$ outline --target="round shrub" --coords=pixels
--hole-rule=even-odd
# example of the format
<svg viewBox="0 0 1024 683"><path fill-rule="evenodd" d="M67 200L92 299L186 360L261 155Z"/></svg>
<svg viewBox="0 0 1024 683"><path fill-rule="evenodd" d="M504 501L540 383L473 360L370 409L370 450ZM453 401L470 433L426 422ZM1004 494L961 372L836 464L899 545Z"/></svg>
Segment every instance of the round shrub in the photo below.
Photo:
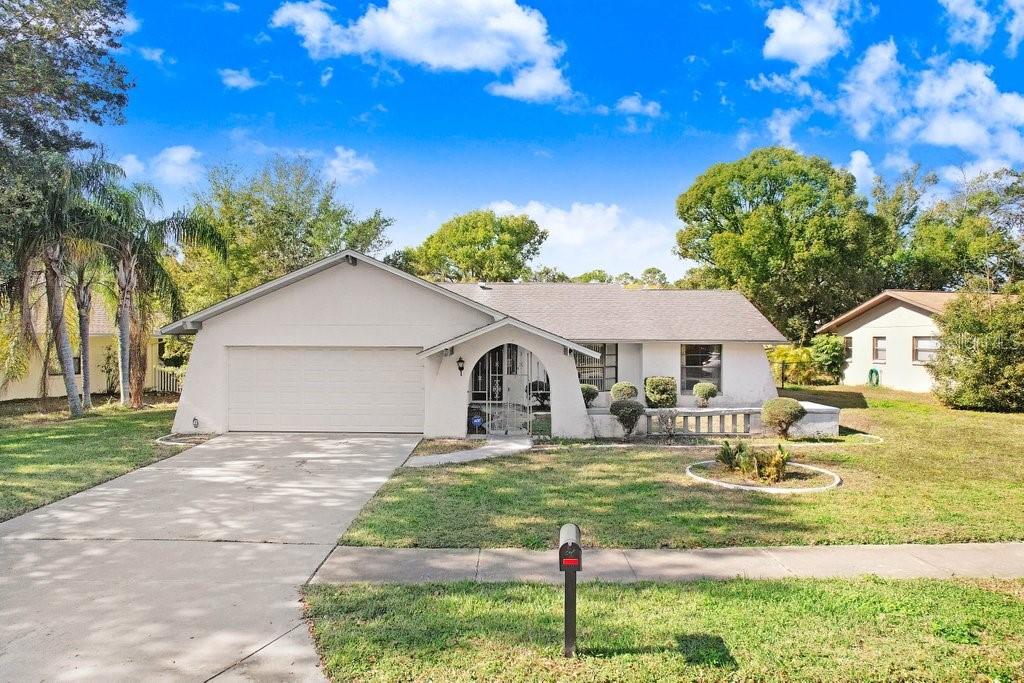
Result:
<svg viewBox="0 0 1024 683"><path fill-rule="evenodd" d="M589 384L580 384L581 391L583 395L586 408L590 408L593 402L599 396L599 391L596 386Z"/></svg>
<svg viewBox="0 0 1024 683"><path fill-rule="evenodd" d="M615 400L610 404L609 411L618 421L622 427L627 437L631 435L640 417L644 415L645 411L644 405L638 401L629 399Z"/></svg>
<svg viewBox="0 0 1024 683"><path fill-rule="evenodd" d="M806 415L806 410L797 400L790 398L775 398L767 401L763 404L761 414L762 423L785 439L789 439L789 430L792 426Z"/></svg>
<svg viewBox="0 0 1024 683"><path fill-rule="evenodd" d="M636 399L639 394L638 388L633 384L626 381L614 383L611 389L611 396L613 400L625 400Z"/></svg>
<svg viewBox="0 0 1024 683"><path fill-rule="evenodd" d="M718 395L718 389L715 384L708 382L701 382L694 385L693 392L699 407L707 407L710 400Z"/></svg>
<svg viewBox="0 0 1024 683"><path fill-rule="evenodd" d="M652 376L645 379L645 393L647 405L652 408L674 408L677 404L677 384L675 378L666 376Z"/></svg>

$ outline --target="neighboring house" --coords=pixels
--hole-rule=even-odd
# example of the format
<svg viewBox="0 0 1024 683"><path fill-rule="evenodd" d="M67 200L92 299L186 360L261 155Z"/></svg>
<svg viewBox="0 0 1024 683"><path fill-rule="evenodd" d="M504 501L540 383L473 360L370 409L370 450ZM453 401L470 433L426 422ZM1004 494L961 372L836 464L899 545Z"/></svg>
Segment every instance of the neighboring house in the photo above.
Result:
<svg viewBox="0 0 1024 683"><path fill-rule="evenodd" d="M933 380L926 365L933 360L940 344L939 331L934 319L957 294L937 291L886 290L819 328L818 332L828 332L844 337L848 361L843 384L860 385L868 383L871 370L876 371L880 385L908 391L925 392L932 390Z"/></svg>
<svg viewBox="0 0 1024 683"><path fill-rule="evenodd" d="M116 326L106 307L94 299L90 315L90 352L91 388L93 393L104 393L117 390L117 352L118 340ZM34 351L30 354L28 371L21 377L8 383L0 393L0 400L25 399L39 398L42 394L43 355ZM171 374L165 375L159 368L159 340L155 335L150 341L147 353L146 389L176 390L177 383ZM47 394L54 397L62 397L66 395L63 377L56 354L52 352L46 376ZM36 319L40 328L38 333L41 345L45 337L45 304ZM80 357L76 347L74 359L76 382L80 392L82 378ZM77 326L77 319L69 315L66 319L68 326ZM113 374L109 379L104 365L112 362Z"/></svg>
<svg viewBox="0 0 1024 683"><path fill-rule="evenodd" d="M634 290L615 285L537 284L436 284L408 274L356 252L346 250L163 327L162 334L197 334L173 429L179 432L273 431L404 432L460 438L469 432L518 433L528 430L535 411L549 412L554 436L592 437L593 425L578 388L581 381L599 385L603 405L613 382L627 379L642 388L644 376L669 375L681 381L681 404L691 403L690 389L697 380L717 382L722 390L715 404L756 406L777 394L763 346L785 339L740 293L723 291Z"/></svg>

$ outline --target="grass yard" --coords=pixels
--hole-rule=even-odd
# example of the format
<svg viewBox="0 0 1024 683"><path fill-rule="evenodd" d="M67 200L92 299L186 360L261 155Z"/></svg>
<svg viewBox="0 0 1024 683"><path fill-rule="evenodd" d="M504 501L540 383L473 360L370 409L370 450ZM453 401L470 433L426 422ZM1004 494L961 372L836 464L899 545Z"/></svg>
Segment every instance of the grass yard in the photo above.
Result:
<svg viewBox="0 0 1024 683"><path fill-rule="evenodd" d="M13 402L17 405L5 405L0 420L0 522L108 480L178 452L181 448L162 447L152 443L154 439L170 432L176 404L163 401L141 411L128 411L113 403L96 408L83 418L70 420L55 401L39 405L38 401Z"/></svg>
<svg viewBox="0 0 1024 683"><path fill-rule="evenodd" d="M582 584L579 590L578 657L569 661L561 656L562 620L560 587L531 584L475 584L311 586L305 591L315 639L330 677L338 681L561 681L740 681L1014 681L1024 677L1024 581L961 581L864 579L704 582L681 584Z"/></svg>
<svg viewBox="0 0 1024 683"><path fill-rule="evenodd" d="M786 393L841 407L844 427L881 436L883 444L839 444L798 449L796 460L826 467L842 475L845 485L832 492L789 497L725 490L694 482L683 473L688 463L714 456L714 450L670 450L651 444L628 449L567 445L517 456L432 468L399 470L366 507L341 540L342 544L403 547L554 547L559 526L572 520L582 527L585 545L598 547L669 548L759 545L988 541L1024 540L1024 415L951 411L926 396L867 388L836 387Z"/></svg>
<svg viewBox="0 0 1024 683"><path fill-rule="evenodd" d="M422 439L410 455L415 456L424 456L446 454L478 448L484 445L484 441L476 439L433 438L435 439Z"/></svg>

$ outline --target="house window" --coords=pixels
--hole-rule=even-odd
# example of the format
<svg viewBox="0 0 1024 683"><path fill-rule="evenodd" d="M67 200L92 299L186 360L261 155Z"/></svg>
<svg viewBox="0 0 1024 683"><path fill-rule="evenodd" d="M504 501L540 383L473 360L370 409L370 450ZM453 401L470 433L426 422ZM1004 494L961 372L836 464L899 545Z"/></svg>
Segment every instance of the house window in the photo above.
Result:
<svg viewBox="0 0 1024 683"><path fill-rule="evenodd" d="M844 352L846 360L851 360L853 356L853 338L847 335L844 339Z"/></svg>
<svg viewBox="0 0 1024 683"><path fill-rule="evenodd" d="M912 340L913 344L913 353L912 358L914 363L921 364L932 362L936 359L938 350L940 345L940 340L936 337L919 337L915 336Z"/></svg>
<svg viewBox="0 0 1024 683"><path fill-rule="evenodd" d="M722 392L721 372L722 362L722 345L681 345L681 389L683 393L688 393L697 383L708 382L713 384Z"/></svg>
<svg viewBox="0 0 1024 683"><path fill-rule="evenodd" d="M886 362L886 337L872 337L872 357L875 362L882 363Z"/></svg>
<svg viewBox="0 0 1024 683"><path fill-rule="evenodd" d="M55 358L51 359L47 374L51 376L60 376L62 373L58 359ZM81 375L82 371L81 356L73 356L73 366L75 375Z"/></svg>
<svg viewBox="0 0 1024 683"><path fill-rule="evenodd" d="M600 357L595 359L574 351L573 353L578 373L579 383L591 384L597 387L599 391L610 391L611 387L617 382L617 344L611 343L592 343L582 345L601 354Z"/></svg>

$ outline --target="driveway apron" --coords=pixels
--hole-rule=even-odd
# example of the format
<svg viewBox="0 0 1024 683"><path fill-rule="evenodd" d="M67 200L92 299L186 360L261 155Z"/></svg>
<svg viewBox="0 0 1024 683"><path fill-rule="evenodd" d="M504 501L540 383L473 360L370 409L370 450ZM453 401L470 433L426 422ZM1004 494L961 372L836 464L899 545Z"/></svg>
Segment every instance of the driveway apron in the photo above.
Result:
<svg viewBox="0 0 1024 683"><path fill-rule="evenodd" d="M304 624L298 587L309 579L364 504L407 457L420 437L413 435L380 435L231 433L58 502L0 524L0 680L322 680L313 646Z"/></svg>

